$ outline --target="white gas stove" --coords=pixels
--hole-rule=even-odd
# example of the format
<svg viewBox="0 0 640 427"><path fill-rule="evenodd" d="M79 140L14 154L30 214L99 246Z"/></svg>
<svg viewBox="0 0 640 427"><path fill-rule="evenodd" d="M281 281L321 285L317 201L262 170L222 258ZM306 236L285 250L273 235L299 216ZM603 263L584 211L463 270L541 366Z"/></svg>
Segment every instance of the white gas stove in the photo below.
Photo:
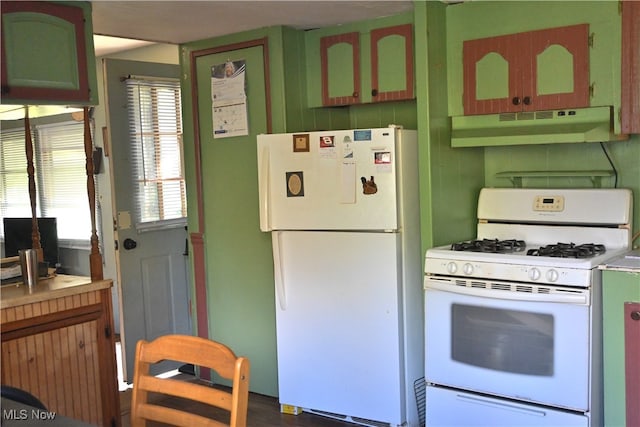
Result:
<svg viewBox="0 0 640 427"><path fill-rule="evenodd" d="M479 195L477 234L475 238L428 250L425 259L425 365L427 426L456 425L462 426L503 425L570 426L593 427L603 425L602 400L601 273L596 267L629 251L631 242L632 194L628 189L483 189Z"/></svg>
<svg viewBox="0 0 640 427"><path fill-rule="evenodd" d="M475 239L430 249L426 253L425 272L429 274L505 280L583 287L588 287L591 282L591 270L609 259L616 257L629 250L631 234L630 228L632 199L630 190L619 189L573 189L569 190L505 189L483 189L479 196L477 235Z"/></svg>

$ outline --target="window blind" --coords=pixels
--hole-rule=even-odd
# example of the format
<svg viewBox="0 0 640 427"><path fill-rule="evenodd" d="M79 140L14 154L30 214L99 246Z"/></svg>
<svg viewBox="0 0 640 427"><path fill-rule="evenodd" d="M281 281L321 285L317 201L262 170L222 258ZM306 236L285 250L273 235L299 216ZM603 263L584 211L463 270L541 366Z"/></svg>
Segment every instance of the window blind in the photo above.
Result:
<svg viewBox="0 0 640 427"><path fill-rule="evenodd" d="M15 130L3 130L1 134L0 155L0 216L5 217L12 217L31 216L30 198L29 197L28 186L27 163L25 149L25 134L23 129L17 129ZM38 215L40 215L39 205L38 207Z"/></svg>
<svg viewBox="0 0 640 427"><path fill-rule="evenodd" d="M87 193L86 160L84 150L84 126L82 122L70 121L48 125L37 125L32 132L34 148L34 162L37 200L36 204L38 216L53 217L57 218L58 237L62 240L89 240L91 233L91 224ZM25 135L23 129L1 131L2 143L0 149L0 214L9 217L31 217L25 145Z"/></svg>
<svg viewBox="0 0 640 427"><path fill-rule="evenodd" d="M134 194L136 228L140 229L185 223L186 213L186 195L183 168L183 160L181 106L181 98L179 80L167 79L162 80L129 78L126 82L128 101L129 131L132 166L132 186Z"/></svg>
<svg viewBox="0 0 640 427"><path fill-rule="evenodd" d="M51 125L37 126L39 177L41 183L42 193L41 197L42 211L49 217L57 217L59 238L85 240L89 240L91 235L91 223L87 189L86 160L84 148L84 123L72 121Z"/></svg>

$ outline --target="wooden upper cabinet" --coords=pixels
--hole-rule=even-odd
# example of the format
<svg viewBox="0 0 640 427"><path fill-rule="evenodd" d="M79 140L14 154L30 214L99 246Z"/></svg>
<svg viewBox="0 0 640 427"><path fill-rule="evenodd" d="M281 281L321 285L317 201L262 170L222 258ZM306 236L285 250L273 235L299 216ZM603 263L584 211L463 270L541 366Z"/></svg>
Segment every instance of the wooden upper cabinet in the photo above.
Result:
<svg viewBox="0 0 640 427"><path fill-rule="evenodd" d="M359 33L353 32L344 34L321 37L320 42L321 64L322 98L323 105L330 106L348 105L360 102L360 56Z"/></svg>
<svg viewBox="0 0 640 427"><path fill-rule="evenodd" d="M464 41L463 45L463 106L465 115L472 115L585 107L589 106L589 43L588 24L577 25Z"/></svg>
<svg viewBox="0 0 640 427"><path fill-rule="evenodd" d="M412 23L371 29L370 32L351 32L320 37L320 83L322 95L321 100L323 106L340 106L374 102L404 100L414 98L413 31Z"/></svg>
<svg viewBox="0 0 640 427"><path fill-rule="evenodd" d="M387 101L413 99L414 95L413 35L412 24L405 24L396 26L371 30L371 97L373 101Z"/></svg>
<svg viewBox="0 0 640 427"><path fill-rule="evenodd" d="M10 1L0 3L2 17L1 68L1 81L2 103L9 104L40 104L71 103L79 105L97 104L97 97L94 54L93 49L91 23L91 6L85 2L56 3L48 2L24 2Z"/></svg>

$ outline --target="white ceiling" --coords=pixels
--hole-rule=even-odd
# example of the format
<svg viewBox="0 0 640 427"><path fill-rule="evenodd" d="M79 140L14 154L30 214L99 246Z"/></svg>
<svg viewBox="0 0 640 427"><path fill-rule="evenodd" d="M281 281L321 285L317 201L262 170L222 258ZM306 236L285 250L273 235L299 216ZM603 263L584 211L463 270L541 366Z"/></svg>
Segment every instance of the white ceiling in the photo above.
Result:
<svg viewBox="0 0 640 427"><path fill-rule="evenodd" d="M285 25L300 29L309 29L336 25L396 14L412 10L414 0L373 0L363 1L341 0L317 0L257 1L230 0L174 1L104 1L91 1L94 34L112 37L105 38L98 37L95 41L97 57L112 52L131 49L140 46L139 41L146 41L178 44L275 25ZM115 39L113 37L131 39L127 41Z"/></svg>

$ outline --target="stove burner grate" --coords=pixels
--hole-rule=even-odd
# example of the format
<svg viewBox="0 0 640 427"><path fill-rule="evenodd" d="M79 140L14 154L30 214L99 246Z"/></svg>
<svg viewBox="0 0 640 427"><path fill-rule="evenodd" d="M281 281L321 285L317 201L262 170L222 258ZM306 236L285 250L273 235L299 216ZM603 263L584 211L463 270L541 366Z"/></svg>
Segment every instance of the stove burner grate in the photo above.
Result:
<svg viewBox="0 0 640 427"><path fill-rule="evenodd" d="M525 242L522 240L511 239L507 240L489 239L483 239L481 240L474 240L455 243L451 244L451 250L458 251L483 252L492 253L505 253L520 252L524 250L526 246Z"/></svg>
<svg viewBox="0 0 640 427"><path fill-rule="evenodd" d="M536 256L558 257L565 258L590 258L606 252L605 246L601 244L594 244L592 243L576 245L573 243L558 243L541 247L537 249L531 249L527 251L527 255Z"/></svg>

